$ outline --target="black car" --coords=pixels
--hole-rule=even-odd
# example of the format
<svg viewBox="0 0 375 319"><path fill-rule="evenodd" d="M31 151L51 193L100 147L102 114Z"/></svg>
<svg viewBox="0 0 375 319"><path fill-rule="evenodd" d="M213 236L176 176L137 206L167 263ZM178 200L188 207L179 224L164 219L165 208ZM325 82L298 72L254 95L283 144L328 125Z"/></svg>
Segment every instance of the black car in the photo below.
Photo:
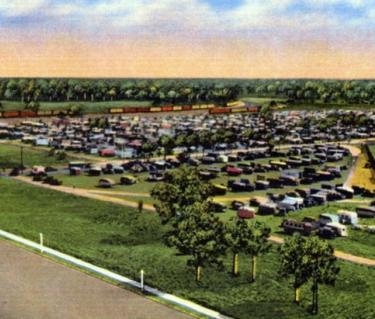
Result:
<svg viewBox="0 0 375 319"><path fill-rule="evenodd" d="M232 201L231 206L231 207L233 210L237 210L243 207L244 205L245 207L245 203L240 201Z"/></svg>
<svg viewBox="0 0 375 319"><path fill-rule="evenodd" d="M336 237L336 233L332 228L328 227L323 227L319 229L318 233L319 237L326 239L334 239Z"/></svg>

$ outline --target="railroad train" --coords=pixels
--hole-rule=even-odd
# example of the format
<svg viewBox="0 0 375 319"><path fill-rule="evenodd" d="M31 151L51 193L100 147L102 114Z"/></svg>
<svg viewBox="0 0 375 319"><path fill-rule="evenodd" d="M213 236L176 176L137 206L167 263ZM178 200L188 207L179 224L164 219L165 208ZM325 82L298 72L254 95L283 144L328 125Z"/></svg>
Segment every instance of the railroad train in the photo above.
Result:
<svg viewBox="0 0 375 319"><path fill-rule="evenodd" d="M193 105L171 106L162 106L140 107L135 107L113 108L108 109L105 114L109 114L116 115L134 113L149 113L172 112L190 111L203 110L207 110L211 114L241 113L255 113L259 112L260 106L253 105L249 106L245 106L236 108L222 107L218 107L212 104L202 104L200 105ZM6 111L0 112L0 118L19 118L42 117L72 115L73 113L67 110L41 110L37 111L27 110L21 111Z"/></svg>

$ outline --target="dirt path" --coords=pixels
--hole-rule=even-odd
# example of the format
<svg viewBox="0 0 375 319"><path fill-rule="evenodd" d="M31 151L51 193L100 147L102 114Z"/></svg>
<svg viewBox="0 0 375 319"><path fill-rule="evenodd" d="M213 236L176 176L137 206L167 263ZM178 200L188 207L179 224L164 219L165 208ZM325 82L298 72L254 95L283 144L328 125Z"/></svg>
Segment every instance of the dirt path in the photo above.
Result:
<svg viewBox="0 0 375 319"><path fill-rule="evenodd" d="M135 193L129 192L105 191L100 191L97 190L93 191L89 191L94 194L109 195L124 196L128 196L145 197L150 197L152 196L148 193Z"/></svg>
<svg viewBox="0 0 375 319"><path fill-rule="evenodd" d="M66 193L98 200L100 200L114 203L129 207L138 208L138 203L130 201L112 197L102 195L93 193L88 190L72 188L73 187L59 186L57 187L44 184L38 182L34 182L29 178L21 176L14 178L27 183L32 185ZM339 251L335 251L336 256L341 259L349 261L355 263L370 266L375 266L375 260L356 256L344 253ZM281 238L276 236L271 236L270 241L281 244L285 241ZM144 204L143 209L151 211L155 211L155 209L152 205Z"/></svg>
<svg viewBox="0 0 375 319"><path fill-rule="evenodd" d="M110 284L42 257L0 239L0 318L9 319L64 319L155 319L159 318L172 319L187 319L192 317L155 302L142 296Z"/></svg>
<svg viewBox="0 0 375 319"><path fill-rule="evenodd" d="M114 203L129 207L138 208L138 203L136 202L118 198L95 193L97 191L92 191L84 189L77 188L64 186L53 186L39 182L33 182L30 178L23 176L19 176L14 178L15 179L35 186L62 192L78 196L85 197L93 199L105 201ZM143 208L150 211L155 211L155 208L151 205L144 203Z"/></svg>
<svg viewBox="0 0 375 319"><path fill-rule="evenodd" d="M335 251L335 256L340 259L358 264L375 267L375 260L363 257L356 256L336 250ZM282 244L284 243L284 239L276 236L270 236L269 240L277 244Z"/></svg>

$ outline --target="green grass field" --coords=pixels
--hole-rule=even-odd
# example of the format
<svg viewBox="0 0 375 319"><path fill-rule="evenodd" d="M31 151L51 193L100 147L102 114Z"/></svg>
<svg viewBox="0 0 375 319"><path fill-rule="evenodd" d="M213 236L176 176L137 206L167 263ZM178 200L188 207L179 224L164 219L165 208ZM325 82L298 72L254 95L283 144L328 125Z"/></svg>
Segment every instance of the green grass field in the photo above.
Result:
<svg viewBox="0 0 375 319"><path fill-rule="evenodd" d="M92 112L97 113L104 112L110 108L127 107L145 107L153 105L151 101L127 101L116 101L94 102L82 102L78 101L64 102L40 102L40 110L66 110L70 108L70 106L77 104L82 105L84 113ZM24 105L19 101L0 101L2 103L4 111L14 111L24 110Z"/></svg>
<svg viewBox="0 0 375 319"><path fill-rule="evenodd" d="M226 260L226 271L220 272L214 269L204 269L202 285L195 284L193 271L187 271L186 257L176 255L175 251L164 246L161 242L161 236L163 229L159 224L156 214L146 212L140 216L135 210L108 203L76 197L48 190L43 190L12 180L0 178L0 228L36 241L40 232L44 234L46 245L60 250L127 276L138 279L140 269L144 269L146 283L172 293L218 310L235 318L246 319L273 318L288 319L307 318L307 308L311 301L310 288L307 284L302 291L303 302L301 308L292 304L293 294L291 283L278 275L278 256L275 250L259 260L259 270L257 283L249 283L249 260L242 255L240 259L241 276L235 279L228 273L230 269L230 255ZM375 295L375 282L374 269L345 262L339 262L342 271L334 288L321 287L320 291L321 313L314 318L325 319L373 318L375 313L373 302Z"/></svg>
<svg viewBox="0 0 375 319"><path fill-rule="evenodd" d="M287 107L280 109L281 111L286 110L306 110L317 111L327 109L337 109L358 110L375 110L375 105L363 104L327 104L319 102L313 103L314 104L308 103L300 103L292 105L290 104L286 104L286 99L279 98L250 96L248 97L242 97L241 100L252 103L262 105L268 106L271 101L274 101Z"/></svg>
<svg viewBox="0 0 375 319"><path fill-rule="evenodd" d="M58 166L65 165L69 162L69 157L64 160L59 160L54 156L49 156L48 152L40 148L35 147L25 146L23 149L23 162L25 167L31 167L35 165L50 166ZM21 162L21 148L17 145L6 144L0 143L0 169L19 167Z"/></svg>
<svg viewBox="0 0 375 319"><path fill-rule="evenodd" d="M245 97L241 98L241 100L262 106L265 105L267 106L272 101L283 104L285 101L285 99L275 98L262 97L258 97L254 96L256 97Z"/></svg>
<svg viewBox="0 0 375 319"><path fill-rule="evenodd" d="M369 145L369 148L375 159L375 144L371 145Z"/></svg>

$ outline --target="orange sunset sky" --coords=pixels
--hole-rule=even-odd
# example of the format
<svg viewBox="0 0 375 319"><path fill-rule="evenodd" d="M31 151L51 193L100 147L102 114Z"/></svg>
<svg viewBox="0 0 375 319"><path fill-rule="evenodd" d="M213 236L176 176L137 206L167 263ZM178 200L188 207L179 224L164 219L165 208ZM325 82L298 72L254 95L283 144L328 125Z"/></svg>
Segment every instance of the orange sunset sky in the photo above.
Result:
<svg viewBox="0 0 375 319"><path fill-rule="evenodd" d="M375 78L375 19L374 1L348 0L319 0L315 1L273 0L266 1L162 0L158 1L140 0L51 1L43 0L15 1L11 2L0 0L0 77L180 77L285 78L289 77L324 78Z"/></svg>

